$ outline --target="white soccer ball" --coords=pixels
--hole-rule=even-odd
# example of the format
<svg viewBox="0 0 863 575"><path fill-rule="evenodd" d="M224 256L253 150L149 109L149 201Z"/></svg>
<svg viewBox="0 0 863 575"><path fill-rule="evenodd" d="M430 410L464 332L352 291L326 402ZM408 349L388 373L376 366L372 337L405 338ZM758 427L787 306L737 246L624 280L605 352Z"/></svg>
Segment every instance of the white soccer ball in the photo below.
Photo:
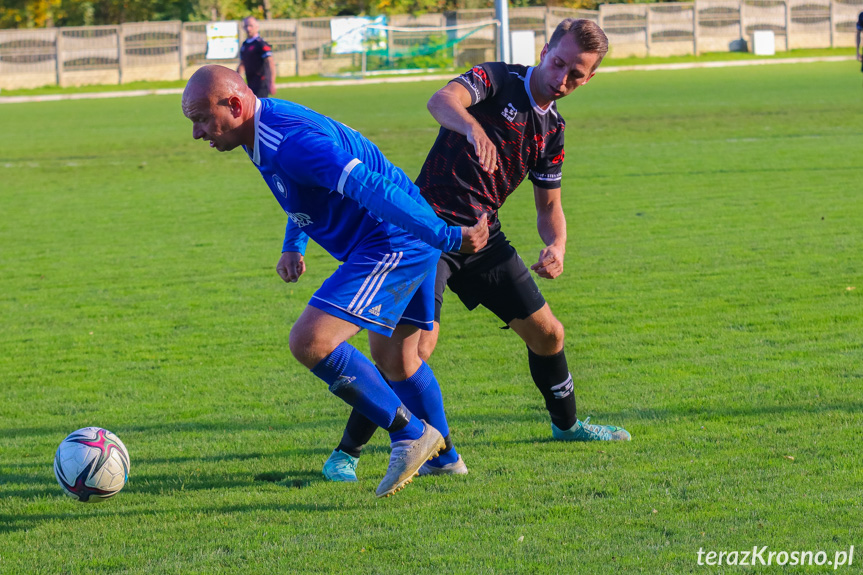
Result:
<svg viewBox="0 0 863 575"><path fill-rule="evenodd" d="M130 461L127 449L117 436L109 431L98 427L86 427L78 430L67 436L57 449L54 462L55 476L66 494L82 502L98 501L111 497L120 491L127 481L130 465Z"/></svg>

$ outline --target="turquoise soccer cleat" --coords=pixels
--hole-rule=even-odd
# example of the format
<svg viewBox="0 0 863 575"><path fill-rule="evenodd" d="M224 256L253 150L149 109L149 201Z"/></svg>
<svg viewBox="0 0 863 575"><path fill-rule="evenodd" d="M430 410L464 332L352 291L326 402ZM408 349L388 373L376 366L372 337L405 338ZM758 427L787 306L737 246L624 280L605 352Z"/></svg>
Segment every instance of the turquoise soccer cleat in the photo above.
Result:
<svg viewBox="0 0 863 575"><path fill-rule="evenodd" d="M557 440L568 441L627 441L631 440L631 435L624 429L620 427L608 425L601 425L589 424L590 416L583 422L578 419L571 429L562 430L553 423L551 425L553 438Z"/></svg>
<svg viewBox="0 0 863 575"><path fill-rule="evenodd" d="M339 450L334 450L325 463L322 470L323 474L327 480L338 482L357 482L356 469L359 461L359 457L354 457Z"/></svg>

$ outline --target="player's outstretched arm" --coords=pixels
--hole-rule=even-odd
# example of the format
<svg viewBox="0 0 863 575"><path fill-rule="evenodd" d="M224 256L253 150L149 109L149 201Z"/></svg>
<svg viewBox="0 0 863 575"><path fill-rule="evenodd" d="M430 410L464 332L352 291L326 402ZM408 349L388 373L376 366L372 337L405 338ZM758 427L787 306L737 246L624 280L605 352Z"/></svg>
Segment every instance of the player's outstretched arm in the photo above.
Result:
<svg viewBox="0 0 863 575"><path fill-rule="evenodd" d="M299 278L306 270L306 266L304 260L304 256L298 252L286 252L282 253L276 268L279 275L285 282L292 283L297 282Z"/></svg>
<svg viewBox="0 0 863 575"><path fill-rule="evenodd" d="M547 279L553 279L563 274L566 245L566 222L562 207L560 188L552 189L546 189L534 186L535 200L537 211L537 225L539 234L546 246L540 253L537 263L532 265L531 269L541 277Z"/></svg>
<svg viewBox="0 0 863 575"><path fill-rule="evenodd" d="M470 94L466 88L457 82L451 82L432 96L427 105L428 109L433 117L443 127L466 136L469 142L473 147L482 168L488 173L493 173L497 166L497 150L481 125L466 109L472 105Z"/></svg>
<svg viewBox="0 0 863 575"><path fill-rule="evenodd" d="M339 146L331 136L307 132L297 134L285 139L279 149L281 165L299 185L320 187L332 190L351 198L380 219L398 227L435 248L447 252L460 249L462 242L462 229L458 226L449 226L444 220L440 219L430 205L423 199L415 185L405 178L407 187L403 189L378 172L370 169L360 160ZM286 238L282 252L297 251L287 239L291 230L286 228Z"/></svg>
<svg viewBox="0 0 863 575"><path fill-rule="evenodd" d="M458 253L470 254L476 253L486 245L489 235L487 214L483 213L476 224L470 227L462 227L462 243Z"/></svg>

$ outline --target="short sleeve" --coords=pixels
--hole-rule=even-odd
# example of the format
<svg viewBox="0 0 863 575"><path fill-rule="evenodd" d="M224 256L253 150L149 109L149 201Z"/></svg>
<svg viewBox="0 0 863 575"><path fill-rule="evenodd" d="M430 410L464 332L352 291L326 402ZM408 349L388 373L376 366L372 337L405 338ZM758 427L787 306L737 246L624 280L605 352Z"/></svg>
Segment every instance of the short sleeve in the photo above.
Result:
<svg viewBox="0 0 863 575"><path fill-rule="evenodd" d="M489 98L502 86L505 79L508 74L505 64L499 63L485 63L473 67L468 71L453 79L451 82L457 82L466 88L471 96L471 106Z"/></svg>
<svg viewBox="0 0 863 575"><path fill-rule="evenodd" d="M536 165L531 168L529 172L529 178L533 184L540 188L549 189L553 189L561 187L563 161L564 159L564 130L562 125L546 143L543 150L541 151Z"/></svg>
<svg viewBox="0 0 863 575"><path fill-rule="evenodd" d="M859 31L863 31L863 12L861 12L858 17L858 20L856 25L856 29Z"/></svg>
<svg viewBox="0 0 863 575"><path fill-rule="evenodd" d="M272 48L267 42L262 40L261 43L261 58L267 58L272 56Z"/></svg>

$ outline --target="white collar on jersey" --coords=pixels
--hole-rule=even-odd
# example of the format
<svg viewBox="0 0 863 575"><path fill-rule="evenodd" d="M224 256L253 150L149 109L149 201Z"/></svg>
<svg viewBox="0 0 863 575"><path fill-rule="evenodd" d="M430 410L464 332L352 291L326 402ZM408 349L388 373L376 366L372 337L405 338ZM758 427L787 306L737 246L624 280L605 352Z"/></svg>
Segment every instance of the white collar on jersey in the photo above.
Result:
<svg viewBox="0 0 863 575"><path fill-rule="evenodd" d="M262 101L256 97L256 103L254 121L255 130L254 149L252 159L255 165L260 165L260 155L259 130L260 115L262 108Z"/></svg>
<svg viewBox="0 0 863 575"><path fill-rule="evenodd" d="M533 71L536 67L528 67L527 73L525 75L524 79L525 89L529 98L530 103L536 113L543 115L547 114L553 107L554 102L549 103L549 105L544 109L539 106L535 101L531 92L530 85L530 79Z"/></svg>

